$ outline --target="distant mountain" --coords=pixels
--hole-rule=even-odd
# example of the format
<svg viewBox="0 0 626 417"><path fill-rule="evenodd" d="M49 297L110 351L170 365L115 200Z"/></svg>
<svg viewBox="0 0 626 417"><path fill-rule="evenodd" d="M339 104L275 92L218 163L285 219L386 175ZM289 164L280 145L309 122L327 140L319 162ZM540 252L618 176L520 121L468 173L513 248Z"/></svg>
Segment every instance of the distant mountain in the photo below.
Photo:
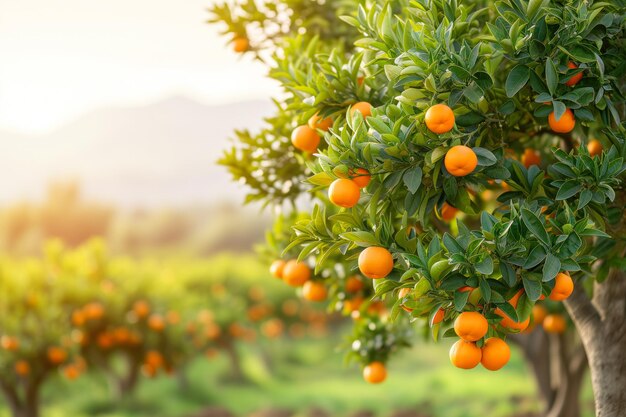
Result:
<svg viewBox="0 0 626 417"><path fill-rule="evenodd" d="M0 189L0 202L39 197L48 183L55 179L78 178L87 196L125 206L179 205L223 201L239 202L243 197L243 190L231 181L225 169L215 163L228 143L233 130L246 128L255 129L261 126L263 117L269 116L273 109L270 101L251 101L213 106L205 105L184 97L175 97L142 107L128 108L106 108L92 112L49 134L29 136L0 132L0 166L4 174Z"/></svg>

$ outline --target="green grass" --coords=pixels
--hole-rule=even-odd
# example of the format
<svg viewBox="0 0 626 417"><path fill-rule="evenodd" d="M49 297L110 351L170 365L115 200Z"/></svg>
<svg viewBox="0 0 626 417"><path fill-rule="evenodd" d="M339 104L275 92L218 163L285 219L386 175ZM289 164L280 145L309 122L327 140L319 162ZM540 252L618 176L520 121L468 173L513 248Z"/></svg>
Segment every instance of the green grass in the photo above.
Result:
<svg viewBox="0 0 626 417"><path fill-rule="evenodd" d="M238 415L246 415L256 410L276 407L290 409L302 414L312 407L321 408L336 416L346 416L358 410L370 410L383 417L398 409L412 409L429 410L433 417L503 417L526 411L538 411L539 405L532 380L517 352L504 370L491 372L479 368L469 371L458 370L450 365L447 356L447 345L422 344L394 359L390 365L388 380L383 385L374 386L364 383L356 366L344 366L341 354L334 352L332 341L303 341L296 343L281 342L273 344L274 365L270 371L249 347L244 353L245 369L252 381L243 385L225 383L222 376L228 371L228 364L223 356L211 361L201 358L192 363L187 370L189 389L180 390L175 378L165 376L142 382L133 398L120 404L110 400L107 384L98 376L89 376L72 383L59 378L48 382L43 395L43 417L85 416L122 417L177 417L190 414L208 406L223 406ZM582 403L589 404L591 395L590 388L586 387ZM4 410L1 416L8 416L8 411Z"/></svg>

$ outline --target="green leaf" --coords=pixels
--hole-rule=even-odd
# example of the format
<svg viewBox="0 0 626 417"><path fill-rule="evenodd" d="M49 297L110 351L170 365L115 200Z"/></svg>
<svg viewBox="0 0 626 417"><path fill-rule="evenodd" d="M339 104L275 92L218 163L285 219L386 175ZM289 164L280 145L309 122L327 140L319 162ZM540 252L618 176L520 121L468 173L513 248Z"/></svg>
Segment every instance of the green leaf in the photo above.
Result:
<svg viewBox="0 0 626 417"><path fill-rule="evenodd" d="M475 147L472 149L476 155L478 159L478 164L481 166L491 166L497 163L497 159L494 154L490 151L484 148L479 147Z"/></svg>
<svg viewBox="0 0 626 417"><path fill-rule="evenodd" d="M561 266L561 262L557 257L550 253L548 253L546 257L545 262L543 268L543 276L542 280L545 282L554 279L560 270Z"/></svg>
<svg viewBox="0 0 626 417"><path fill-rule="evenodd" d="M381 245L376 237L372 233L364 231L356 231L354 232L347 232L340 235L341 238L347 240L354 242L357 245L362 247L375 246Z"/></svg>
<svg viewBox="0 0 626 417"><path fill-rule="evenodd" d="M536 237L545 245L549 247L550 245L550 240L548 234L540 220L533 212L525 208L521 212L523 222L532 234Z"/></svg>
<svg viewBox="0 0 626 417"><path fill-rule="evenodd" d="M530 70L527 66L523 65L518 65L509 72L505 85L505 89L507 97L511 98L516 94L525 86L529 79L530 75Z"/></svg>
<svg viewBox="0 0 626 417"><path fill-rule="evenodd" d="M418 166L409 169L404 172L403 179L404 183L411 194L415 194L421 184L422 178L422 169Z"/></svg>
<svg viewBox="0 0 626 417"><path fill-rule="evenodd" d="M556 196L556 200L564 200L572 197L578 193L583 187L579 180L575 179L576 180L569 180L564 183L559 189Z"/></svg>
<svg viewBox="0 0 626 417"><path fill-rule="evenodd" d="M545 71L547 87L553 97L558 85L558 74L557 69L554 63L550 57L548 57L546 63Z"/></svg>
<svg viewBox="0 0 626 417"><path fill-rule="evenodd" d="M539 281L533 279L528 275L523 275L522 278L524 289L527 297L532 301L536 301L540 298L542 289L541 284Z"/></svg>
<svg viewBox="0 0 626 417"><path fill-rule="evenodd" d="M493 273L494 267L493 261L491 257L487 256L484 260L479 263L478 262L475 266L476 271L480 273L485 275L489 275Z"/></svg>
<svg viewBox="0 0 626 417"><path fill-rule="evenodd" d="M455 291L454 296L454 306L456 311L461 312L467 303L470 293L470 291L461 292L457 291Z"/></svg>

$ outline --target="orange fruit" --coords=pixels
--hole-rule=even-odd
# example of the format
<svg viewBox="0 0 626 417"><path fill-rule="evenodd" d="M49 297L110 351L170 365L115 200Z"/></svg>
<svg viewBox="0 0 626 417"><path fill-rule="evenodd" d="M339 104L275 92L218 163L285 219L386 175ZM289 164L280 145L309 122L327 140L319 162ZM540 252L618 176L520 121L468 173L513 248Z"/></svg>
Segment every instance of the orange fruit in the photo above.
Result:
<svg viewBox="0 0 626 417"><path fill-rule="evenodd" d="M455 122L455 117L451 108L444 104L437 104L430 107L425 114L425 122L428 129L434 133L439 134L446 133L453 129Z"/></svg>
<svg viewBox="0 0 626 417"><path fill-rule="evenodd" d="M138 318L141 319L146 318L150 312L150 308L149 304L145 301L141 300L137 301L133 304L133 311Z"/></svg>
<svg viewBox="0 0 626 417"><path fill-rule="evenodd" d="M240 53L247 51L249 48L249 42L247 38L243 37L238 37L233 40L233 48L235 52Z"/></svg>
<svg viewBox="0 0 626 417"><path fill-rule="evenodd" d="M0 338L0 345L4 350L11 351L17 351L19 347L19 342L17 338L5 335Z"/></svg>
<svg viewBox="0 0 626 417"><path fill-rule="evenodd" d="M65 377L66 378L71 381L76 379L80 376L80 372L77 366L73 364L69 364L63 368L62 372Z"/></svg>
<svg viewBox="0 0 626 417"><path fill-rule="evenodd" d="M448 150L444 159L444 164L446 168L451 175L459 177L467 175L474 171L474 170L478 164L478 158L472 149L463 145L457 145Z"/></svg>
<svg viewBox="0 0 626 417"><path fill-rule="evenodd" d="M441 209L441 217L444 221L448 221L448 222L454 219L456 215L459 210L446 202L445 201Z"/></svg>
<svg viewBox="0 0 626 417"><path fill-rule="evenodd" d="M301 125L294 129L291 136L291 142L295 148L304 152L312 153L316 151L319 145L321 138L317 132L313 129L306 125Z"/></svg>
<svg viewBox="0 0 626 417"><path fill-rule="evenodd" d="M566 327L566 323L565 319L562 315L558 314L548 314L543 321L543 327L546 332L559 334L565 332Z"/></svg>
<svg viewBox="0 0 626 417"><path fill-rule="evenodd" d="M529 326L530 322L530 316L522 322L515 321L509 317L500 309L496 307L495 313L503 318L500 322L500 325L508 329L519 331L523 331ZM508 302L513 308L517 308L518 303L519 299L524 292L521 288Z"/></svg>
<svg viewBox="0 0 626 417"><path fill-rule="evenodd" d="M487 369L493 371L499 370L508 363L511 353L508 344L502 339L496 337L492 337L486 340L482 348L482 353L481 364Z"/></svg>
<svg viewBox="0 0 626 417"><path fill-rule="evenodd" d="M565 84L570 87L574 86L583 78L583 74L584 73L580 72L569 79ZM570 61L567 65L569 69L577 69L578 65Z"/></svg>
<svg viewBox="0 0 626 417"><path fill-rule="evenodd" d="M67 353L64 349L59 347L53 346L54 347L49 347L47 350L47 356L48 360L51 364L56 365L63 363L67 358Z"/></svg>
<svg viewBox="0 0 626 417"><path fill-rule="evenodd" d="M449 354L451 362L454 366L463 369L471 369L475 367L480 363L482 355L482 351L475 343L462 340L458 340L451 348Z"/></svg>
<svg viewBox="0 0 626 417"><path fill-rule="evenodd" d="M327 291L325 286L321 283L313 281L306 281L303 286L303 297L308 300L317 302L324 301L327 296Z"/></svg>
<svg viewBox="0 0 626 417"><path fill-rule="evenodd" d="M473 342L478 340L485 336L488 330L488 323L484 316L477 312L462 312L456 319L454 325L455 332L462 340L469 342Z"/></svg>
<svg viewBox="0 0 626 417"><path fill-rule="evenodd" d="M443 321L445 314L445 310L441 308L435 313L434 317L433 315L432 325L433 325L441 323Z"/></svg>
<svg viewBox="0 0 626 417"><path fill-rule="evenodd" d="M535 304L533 307L532 311L533 321L536 325L542 324L545 318L548 314L548 313L547 309L543 306L539 304Z"/></svg>
<svg viewBox="0 0 626 417"><path fill-rule="evenodd" d="M160 367L164 364L164 360L162 355L159 351L153 350L149 350L146 354L145 358L144 363L156 369Z"/></svg>
<svg viewBox="0 0 626 417"><path fill-rule="evenodd" d="M595 139L592 139L587 145L587 149L591 157L593 157L601 154L603 150L603 148L601 142Z"/></svg>
<svg viewBox="0 0 626 417"><path fill-rule="evenodd" d="M353 104L350 109L350 116L354 116L354 113L357 111L361 113L364 119L372 115L372 106L370 103L366 102L358 102L354 104Z"/></svg>
<svg viewBox="0 0 626 417"><path fill-rule="evenodd" d="M286 264L286 262L282 260L275 260L271 265L269 270L271 274L275 277L279 279L282 279L284 268Z"/></svg>
<svg viewBox="0 0 626 417"><path fill-rule="evenodd" d="M393 256L386 248L373 246L365 249L360 253L358 260L358 265L362 274L368 278L375 279L385 278L393 269L394 265Z"/></svg>
<svg viewBox="0 0 626 417"><path fill-rule="evenodd" d="M15 364L14 368L16 373L21 376L25 376L29 374L30 372L30 367L29 363L24 360L20 360L15 363Z"/></svg>
<svg viewBox="0 0 626 417"><path fill-rule="evenodd" d="M400 289L400 291L398 293L398 299L402 300L403 299L411 292L411 289L407 287ZM408 312L412 312L414 310L411 308L407 307L403 305L401 305L401 308Z"/></svg>
<svg viewBox="0 0 626 417"><path fill-rule="evenodd" d="M345 287L346 292L350 293L354 293L359 291L363 289L364 287L364 283L359 278L355 276L352 276L347 279Z"/></svg>
<svg viewBox="0 0 626 417"><path fill-rule="evenodd" d="M328 195L331 202L339 207L348 208L354 207L358 203L360 196L360 190L358 185L353 180L340 178L332 182L328 190Z"/></svg>
<svg viewBox="0 0 626 417"><path fill-rule="evenodd" d="M369 171L363 168L357 168L357 169L351 172L352 181L357 184L358 188L363 188L367 187L367 186L371 180L371 175L370 177Z"/></svg>
<svg viewBox="0 0 626 417"><path fill-rule="evenodd" d="M559 272L555 279L555 285L550 294L549 298L554 301L562 301L568 298L572 293L574 289L574 284L571 278L568 273Z"/></svg>
<svg viewBox="0 0 626 417"><path fill-rule="evenodd" d="M289 260L286 264L283 270L283 279L288 285L296 287L301 286L310 279L311 275L311 271L307 264L303 262L299 262L296 260Z"/></svg>
<svg viewBox="0 0 626 417"><path fill-rule="evenodd" d="M308 126L312 129L319 129L324 131L328 131L333 124L333 118L329 117L322 119L317 112L315 115L311 116L308 121Z"/></svg>
<svg viewBox="0 0 626 417"><path fill-rule="evenodd" d="M349 299L345 301L344 302L344 311L347 313L352 313L359 310L364 301L362 297L354 297L356 298Z"/></svg>
<svg viewBox="0 0 626 417"><path fill-rule="evenodd" d="M97 338L97 342L98 346L102 349L108 349L112 347L114 342L113 337L111 334L104 332L105 333L100 333Z"/></svg>
<svg viewBox="0 0 626 417"><path fill-rule="evenodd" d="M84 315L86 320L97 320L101 319L104 315L104 307L100 303L94 302L86 305L83 310Z"/></svg>
<svg viewBox="0 0 626 417"><path fill-rule="evenodd" d="M152 330L158 332L160 332L164 330L165 326L165 322L162 316L160 315L154 314L149 317L148 322L148 327Z"/></svg>
<svg viewBox="0 0 626 417"><path fill-rule="evenodd" d="M169 324L174 325L178 324L180 321L180 314L176 311L168 311L166 315L166 319Z"/></svg>
<svg viewBox="0 0 626 417"><path fill-rule="evenodd" d="M533 165L539 165L541 161L539 153L533 149L529 148L526 148L521 158L521 161L523 165L527 168L528 168Z"/></svg>
<svg viewBox="0 0 626 417"><path fill-rule="evenodd" d="M551 129L555 132L560 133L569 133L574 129L576 121L573 113L570 109L566 109L565 113L557 120L554 112L551 112L548 118L549 125Z"/></svg>
<svg viewBox="0 0 626 417"><path fill-rule="evenodd" d="M83 325L85 323L86 319L84 312L81 310L77 310L71 313L71 321L73 325L78 327Z"/></svg>
<svg viewBox="0 0 626 417"><path fill-rule="evenodd" d="M363 377L366 382L373 384L377 384L382 382L386 379L387 373L385 366L382 362L375 361L367 365L363 370Z"/></svg>
<svg viewBox="0 0 626 417"><path fill-rule="evenodd" d="M284 329L284 323L279 319L276 318L269 320L263 324L261 328L261 332L266 338L273 339L277 338L283 333Z"/></svg>

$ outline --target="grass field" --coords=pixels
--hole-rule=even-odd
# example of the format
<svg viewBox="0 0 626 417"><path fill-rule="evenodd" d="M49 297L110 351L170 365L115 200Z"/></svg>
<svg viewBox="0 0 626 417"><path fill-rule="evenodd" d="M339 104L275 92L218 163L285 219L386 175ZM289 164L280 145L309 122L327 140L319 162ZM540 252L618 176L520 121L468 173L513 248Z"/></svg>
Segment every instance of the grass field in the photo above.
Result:
<svg viewBox="0 0 626 417"><path fill-rule="evenodd" d="M395 410L418 409L430 417L506 417L539 410L534 384L517 352L506 369L495 373L480 369L464 371L452 367L447 360L447 345L421 344L397 358L390 365L390 373L387 382L378 386L371 386L363 382L356 366L344 366L342 356L333 349L337 341L330 338L325 341L276 342L272 346L273 365L270 370L250 346L244 353L244 367L251 381L243 385L225 382L223 376L228 370L228 362L222 356L210 361L201 357L191 364L186 373L189 383L187 388L182 390L176 378L164 376L142 382L135 396L122 402L111 401L105 380L96 376L88 376L71 383L59 378L47 385L43 397L43 417L75 417L98 416L121 417L175 417L193 415L204 408L217 406L225 408L239 416L244 416L256 411L272 408L287 409L304 416L311 408L319 408L334 416L347 416L359 411L371 411L382 417L388 416ZM594 415L589 407L591 392L588 385L584 392L583 403L587 404L586 417ZM1 416L9 416L5 408Z"/></svg>

